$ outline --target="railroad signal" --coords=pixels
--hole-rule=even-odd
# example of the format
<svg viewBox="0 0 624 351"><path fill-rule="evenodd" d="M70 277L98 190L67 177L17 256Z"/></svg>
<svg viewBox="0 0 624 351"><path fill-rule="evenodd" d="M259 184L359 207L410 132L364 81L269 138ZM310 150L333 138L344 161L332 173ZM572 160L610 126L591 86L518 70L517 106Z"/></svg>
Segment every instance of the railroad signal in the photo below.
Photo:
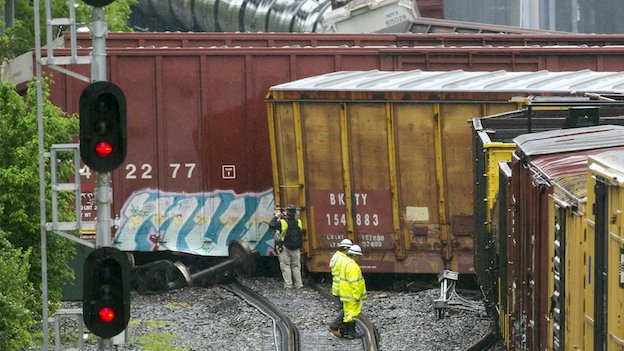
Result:
<svg viewBox="0 0 624 351"><path fill-rule="evenodd" d="M122 90L111 82L100 81L91 84L81 94L79 103L80 125L80 151L83 162L93 170L101 172L110 172L122 164L125 158L127 145L126 118L126 101Z"/></svg>
<svg viewBox="0 0 624 351"><path fill-rule="evenodd" d="M129 262L127 256L117 249L110 247L100 247L89 254L85 261L84 268L83 301L83 315L84 323L91 332L100 337L109 338L119 334L126 329L130 316L130 303Z"/></svg>

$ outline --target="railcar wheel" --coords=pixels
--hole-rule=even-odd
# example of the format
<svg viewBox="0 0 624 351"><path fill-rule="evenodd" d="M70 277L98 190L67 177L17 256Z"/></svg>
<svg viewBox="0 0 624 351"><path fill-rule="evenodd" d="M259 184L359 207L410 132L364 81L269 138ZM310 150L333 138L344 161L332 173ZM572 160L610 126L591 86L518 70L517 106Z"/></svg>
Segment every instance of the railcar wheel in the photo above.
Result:
<svg viewBox="0 0 624 351"><path fill-rule="evenodd" d="M244 241L236 240L231 243L229 247L229 258L235 260L237 264L234 269L237 274L246 277L251 276L255 273L256 269L255 258L255 254L251 251L249 247Z"/></svg>

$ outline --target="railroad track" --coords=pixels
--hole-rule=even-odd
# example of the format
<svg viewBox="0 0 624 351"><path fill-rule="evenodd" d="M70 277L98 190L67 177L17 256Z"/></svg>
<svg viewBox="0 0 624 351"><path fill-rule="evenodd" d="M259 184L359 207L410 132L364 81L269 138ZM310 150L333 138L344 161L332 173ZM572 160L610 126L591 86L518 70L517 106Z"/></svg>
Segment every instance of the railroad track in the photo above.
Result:
<svg viewBox="0 0 624 351"><path fill-rule="evenodd" d="M223 287L240 297L263 313L271 318L273 322L274 342L277 350L284 350L299 351L300 347L299 332L288 317L278 308L261 295L238 282L237 281Z"/></svg>
<svg viewBox="0 0 624 351"><path fill-rule="evenodd" d="M237 282L224 287L240 297L269 317L274 320L274 337L276 350L290 351L299 350L322 350L326 351L350 349L354 350L359 349L370 351L378 351L378 334L372 322L364 316L359 317L357 327L365 333L363 338L352 340L337 338L327 330L328 323L338 312L338 307L332 302L333 298L327 291L320 287L313 285L313 289L307 288L292 290L266 288L266 284L249 282Z"/></svg>

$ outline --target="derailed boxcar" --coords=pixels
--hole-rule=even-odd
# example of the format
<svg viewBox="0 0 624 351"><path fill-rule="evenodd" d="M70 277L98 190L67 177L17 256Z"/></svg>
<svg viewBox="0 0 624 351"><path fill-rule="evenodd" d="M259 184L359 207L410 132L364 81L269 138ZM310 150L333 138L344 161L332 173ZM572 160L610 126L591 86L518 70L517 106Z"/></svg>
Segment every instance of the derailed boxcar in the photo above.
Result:
<svg viewBox="0 0 624 351"><path fill-rule="evenodd" d="M589 173L587 179L587 203L592 206L586 213L586 222L587 234L583 239L587 261L585 267L585 281L583 299L585 310L583 318L577 321L578 327L573 332L580 330L582 325L585 332L583 345L585 350L620 350L624 349L624 317L622 313L624 304L624 238L622 213L624 209L624 151L610 151L589 157ZM581 344L577 338L575 345Z"/></svg>
<svg viewBox="0 0 624 351"><path fill-rule="evenodd" d="M591 281L594 275L592 263L596 256L589 228L598 223L592 220L595 203L591 194L595 190L588 182L588 158L608 152L624 152L624 126L605 125L601 126L557 130L521 135L513 140L517 147L509 168L501 166L501 189L493 225L501 242L499 250L501 276L508 279L501 279L499 307L502 312L500 326L508 349L565 350L587 347L588 317L592 318L588 305L597 304L605 317L606 299L599 302L594 301L592 294L594 287ZM621 336L621 325L612 325L616 337ZM621 261L621 257L612 257L611 265ZM622 291L614 291L613 298L617 301ZM617 274L612 274L608 279L618 279Z"/></svg>
<svg viewBox="0 0 624 351"><path fill-rule="evenodd" d="M623 60L617 59L624 51L616 45L623 36L577 35L564 36L502 35L415 35L411 34L375 35L256 33L110 33L107 41L108 79L121 87L127 97L129 153L125 163L113 173L114 199L112 213L125 232L124 241L117 244L129 251L171 250L210 256L227 255L226 245L234 239L244 239L262 255L272 255L272 235L265 226L273 207L262 208L273 195L264 98L270 86L301 78L340 70L479 69L535 70L539 69L568 70L583 67L599 70L624 70ZM56 74L51 91L51 99L67 112L77 112L79 95L87 84L65 75ZM84 221L93 219L92 192L85 188L85 215ZM79 55L88 55L89 43L84 35ZM88 75L89 66L68 66L73 70ZM81 180L86 187L94 178L87 170ZM484 47L460 47L474 43L483 43ZM591 43L590 47L578 47L579 43ZM521 47L498 47L517 44ZM544 47L527 47L535 43ZM571 46L550 46L558 43ZM58 52L68 54L69 48ZM497 113L496 109L483 113Z"/></svg>
<svg viewBox="0 0 624 351"><path fill-rule="evenodd" d="M622 78L620 73L559 72L520 73L516 72L427 72L421 71L399 72L368 71L364 72L339 72L305 79L272 87L268 97L275 198L279 204L295 203L300 206L307 233L306 250L310 271L324 271L330 256L341 239L347 237L362 245L367 253L362 263L363 269L372 272L437 273L446 268L469 273L473 270L472 144L469 118L515 109L519 104L509 100L516 95L579 94L584 91L612 91L610 84Z"/></svg>
<svg viewBox="0 0 624 351"><path fill-rule="evenodd" d="M503 299L507 296L498 290L507 288L506 253L504 247L507 243L505 237L498 237L498 229L491 225L494 216L496 225L501 226L501 219L496 214L504 204L498 203L499 191L505 191L510 175L501 170L501 184L499 188L499 167L501 162L511 161L511 156L516 147L512 139L526 133L583 126L606 124L624 125L624 104L599 96L594 96L594 100L587 97L571 98L545 97L536 97L528 98L524 109L472 119L473 136L474 184L474 209L475 271L485 296L486 307L491 315L499 315L501 321L505 320L507 311L504 307L496 308L499 298Z"/></svg>

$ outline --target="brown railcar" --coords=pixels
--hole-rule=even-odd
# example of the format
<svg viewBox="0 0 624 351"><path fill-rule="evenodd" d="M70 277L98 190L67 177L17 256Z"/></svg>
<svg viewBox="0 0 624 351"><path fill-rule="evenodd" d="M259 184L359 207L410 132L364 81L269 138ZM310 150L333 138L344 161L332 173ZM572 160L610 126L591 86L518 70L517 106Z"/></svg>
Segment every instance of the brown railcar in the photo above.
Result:
<svg viewBox="0 0 624 351"><path fill-rule="evenodd" d="M541 48L552 49L569 47L601 49L607 46L624 46L624 34L602 34L538 33L506 34L492 33L397 33L360 34L350 33L254 33L166 32L109 33L107 40L107 47L128 48L204 48L217 47L244 48L267 47L324 47L339 46L343 48L372 46L387 47L433 47L463 49L467 47L479 47L497 49L503 53L511 47L518 49ZM91 45L90 36L86 33L77 33L77 45L88 49ZM69 45L69 36L65 35L65 45Z"/></svg>
<svg viewBox="0 0 624 351"><path fill-rule="evenodd" d="M128 156L124 165L113 173L114 201L113 216L142 230L137 249L143 251L172 249L205 255L223 256L228 254L218 237L224 236L225 241L243 237L264 255L272 255L272 244L265 223L272 210L262 206L272 198L272 177L265 97L271 86L303 78L337 71L378 69L388 71L423 70L485 70L532 71L546 69L554 71L587 68L597 70L622 70L624 48L616 46L582 47L449 47L417 46L422 39L449 40L452 35L375 35L252 33L185 33L133 34L111 33L108 38L108 80L120 86L126 95L128 106ZM52 101L68 112L77 112L79 96L88 83L56 73L51 91ZM191 244L186 243L180 228L202 234ZM89 68L79 65L67 67L88 76ZM521 40L522 36L499 36L501 42ZM147 198L137 206L128 200L139 195ZM584 40L576 36L560 36L561 42ZM88 54L88 44L84 36L79 54ZM497 40L495 35L482 35L483 40ZM606 36L595 36L596 43L603 43ZM474 94L471 98L488 98L482 94ZM544 36L535 36L536 40L549 40ZM233 201L240 207L225 206ZM83 178L83 184L89 184L89 179Z"/></svg>

